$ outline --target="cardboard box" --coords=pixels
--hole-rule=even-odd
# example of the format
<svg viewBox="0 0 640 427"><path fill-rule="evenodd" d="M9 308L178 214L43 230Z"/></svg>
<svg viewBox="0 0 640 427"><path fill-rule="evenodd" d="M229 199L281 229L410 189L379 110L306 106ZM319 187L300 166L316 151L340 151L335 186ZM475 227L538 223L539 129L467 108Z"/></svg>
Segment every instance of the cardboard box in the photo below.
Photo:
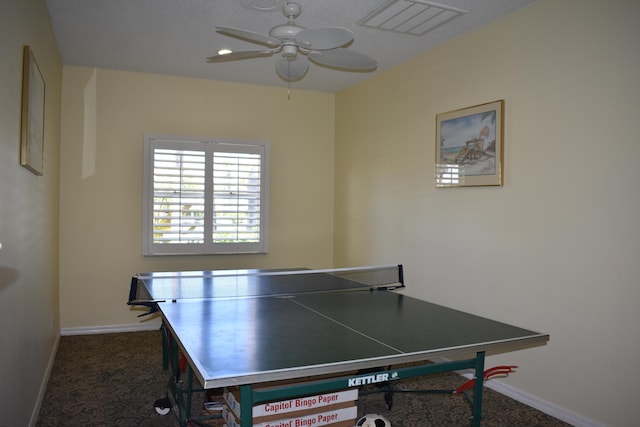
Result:
<svg viewBox="0 0 640 427"><path fill-rule="evenodd" d="M358 398L358 389L350 389L318 395L299 397L281 401L264 403L253 406L253 418L268 417L277 416L282 419L281 414L320 409L323 410L335 408L335 405L342 404L346 402L355 402ZM224 389L223 396L224 401L237 417L240 417L241 412L240 397L240 391L239 387L230 387Z"/></svg>
<svg viewBox="0 0 640 427"><path fill-rule="evenodd" d="M267 417L253 418L252 427L317 427L321 426L334 427L349 427L353 426L357 417L357 407L350 402L346 402L335 406L345 406L332 410L322 411L306 410L304 415L299 412L291 413L286 414L287 418L268 420ZM223 417L229 427L241 427L240 421L229 408L223 409Z"/></svg>
<svg viewBox="0 0 640 427"><path fill-rule="evenodd" d="M354 388L326 393L293 398L285 400L254 405L252 409L252 420L253 426L271 427L303 427L312 426L353 427L357 418L357 409L358 389ZM228 387L223 390L223 400L228 411L223 411L231 421L228 427L238 427L241 414L240 387ZM303 383L310 383L335 377L335 375L326 374L289 380L278 380L254 385L253 390L266 390L271 388ZM356 374L354 372L346 372L342 375Z"/></svg>

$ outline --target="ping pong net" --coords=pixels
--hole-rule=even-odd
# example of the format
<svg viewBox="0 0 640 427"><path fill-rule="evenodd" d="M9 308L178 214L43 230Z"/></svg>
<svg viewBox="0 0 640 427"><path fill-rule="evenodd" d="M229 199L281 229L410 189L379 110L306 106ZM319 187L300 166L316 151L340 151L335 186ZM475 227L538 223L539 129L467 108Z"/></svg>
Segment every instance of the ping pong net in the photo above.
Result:
<svg viewBox="0 0 640 427"><path fill-rule="evenodd" d="M252 270L224 270L144 273L132 277L128 305L145 306L151 310L140 316L150 314L156 311L158 302L192 299L206 299L272 297L314 293L385 289L389 290L404 286L402 265L376 266L317 270L307 269Z"/></svg>

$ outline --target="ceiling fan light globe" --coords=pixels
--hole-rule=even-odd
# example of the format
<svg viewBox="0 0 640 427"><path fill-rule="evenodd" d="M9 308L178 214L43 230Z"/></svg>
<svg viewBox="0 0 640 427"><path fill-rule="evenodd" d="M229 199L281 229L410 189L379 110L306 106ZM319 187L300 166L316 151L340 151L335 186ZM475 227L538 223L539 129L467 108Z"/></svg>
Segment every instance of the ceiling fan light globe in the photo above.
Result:
<svg viewBox="0 0 640 427"><path fill-rule="evenodd" d="M287 82L293 82L301 80L306 75L309 68L309 62L307 58L303 56L299 56L295 58L281 58L276 64L276 71L278 76L283 80Z"/></svg>

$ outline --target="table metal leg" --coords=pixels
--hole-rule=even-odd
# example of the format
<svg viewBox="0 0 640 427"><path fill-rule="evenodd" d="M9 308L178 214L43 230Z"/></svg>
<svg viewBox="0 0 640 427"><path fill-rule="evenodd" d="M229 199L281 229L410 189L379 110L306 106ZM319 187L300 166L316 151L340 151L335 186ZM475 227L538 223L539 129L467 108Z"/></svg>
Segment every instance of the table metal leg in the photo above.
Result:
<svg viewBox="0 0 640 427"><path fill-rule="evenodd" d="M241 427L252 427L252 420L253 416L252 412L253 400L252 385L244 385L240 387L240 402L250 402L247 404L241 403L240 408L240 415Z"/></svg>
<svg viewBox="0 0 640 427"><path fill-rule="evenodd" d="M185 417L188 421L191 417L192 398L193 390L193 370L190 365L188 365L187 374L186 387L184 391L186 399L184 399L183 402L186 400L185 407Z"/></svg>
<svg viewBox="0 0 640 427"><path fill-rule="evenodd" d="M168 335L168 330L166 326L163 321L161 328L162 338L162 366L165 371L169 369L169 344L170 338Z"/></svg>
<svg viewBox="0 0 640 427"><path fill-rule="evenodd" d="M473 415L472 426L477 427L481 426L482 416L482 403L484 380L484 370L485 352L478 352L476 356L476 360L475 373L476 381L474 386L474 390L472 410Z"/></svg>

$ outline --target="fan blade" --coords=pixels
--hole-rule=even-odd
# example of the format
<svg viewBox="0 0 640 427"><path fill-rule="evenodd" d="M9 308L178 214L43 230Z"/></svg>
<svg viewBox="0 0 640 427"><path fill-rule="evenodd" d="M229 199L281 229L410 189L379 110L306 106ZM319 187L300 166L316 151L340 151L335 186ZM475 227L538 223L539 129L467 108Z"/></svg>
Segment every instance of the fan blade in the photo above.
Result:
<svg viewBox="0 0 640 427"><path fill-rule="evenodd" d="M298 55L292 60L285 57L281 58L276 64L276 71L279 77L288 82L292 82L300 80L305 76L309 68L309 60L304 56Z"/></svg>
<svg viewBox="0 0 640 427"><path fill-rule="evenodd" d="M333 68L342 69L348 71L373 72L377 67L377 61L374 59L364 54L355 51L343 49L333 49L335 50L320 51L322 52L313 51L308 54L310 60L318 65Z"/></svg>
<svg viewBox="0 0 640 427"><path fill-rule="evenodd" d="M273 50L253 51L246 51L234 52L227 54L217 54L207 58L207 63L219 63L232 61L239 60L249 59L261 57L267 57L278 51L278 49Z"/></svg>
<svg viewBox="0 0 640 427"><path fill-rule="evenodd" d="M248 31L227 27L216 27L216 32L228 36L236 38L253 43L262 45L274 48L279 47L281 43L278 39L268 36Z"/></svg>
<svg viewBox="0 0 640 427"><path fill-rule="evenodd" d="M295 37L296 42L303 48L317 50L327 50L345 46L353 41L353 33L348 29L340 27L325 27L323 28L306 29L297 33Z"/></svg>

